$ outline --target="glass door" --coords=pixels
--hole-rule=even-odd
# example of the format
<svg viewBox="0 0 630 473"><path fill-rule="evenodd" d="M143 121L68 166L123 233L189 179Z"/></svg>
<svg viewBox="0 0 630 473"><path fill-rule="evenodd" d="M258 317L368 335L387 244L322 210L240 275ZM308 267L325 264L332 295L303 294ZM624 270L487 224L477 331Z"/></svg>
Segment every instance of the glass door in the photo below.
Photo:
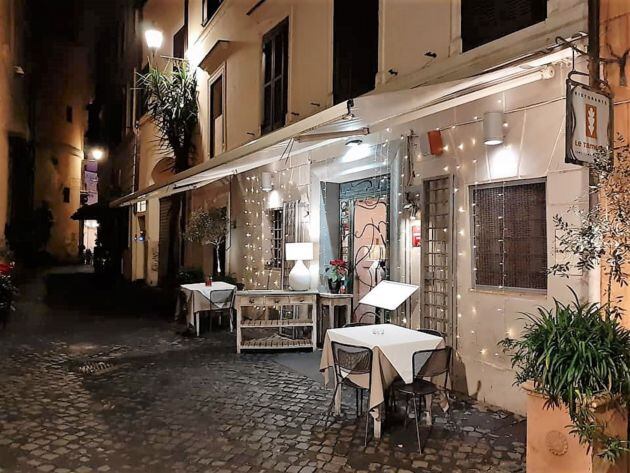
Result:
<svg viewBox="0 0 630 473"><path fill-rule="evenodd" d="M378 318L371 307L358 305L358 301L363 297L381 281L389 277L389 176L378 176L376 177L340 184L340 258L349 263L350 279L347 283L347 291L353 293L355 308L353 321L373 323ZM379 313L378 322L384 322Z"/></svg>

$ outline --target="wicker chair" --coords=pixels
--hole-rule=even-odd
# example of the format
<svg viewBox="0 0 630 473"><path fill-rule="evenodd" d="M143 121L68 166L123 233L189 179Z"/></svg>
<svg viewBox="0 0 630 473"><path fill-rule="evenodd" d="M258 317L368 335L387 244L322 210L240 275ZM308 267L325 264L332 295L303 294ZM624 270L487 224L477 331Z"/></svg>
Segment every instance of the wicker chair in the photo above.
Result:
<svg viewBox="0 0 630 473"><path fill-rule="evenodd" d="M338 390L341 391L343 386L349 387L355 390L356 408L358 418L362 410L363 398L363 391L368 391L368 406L369 406L371 379L372 371L373 353L371 349L364 347L343 344L334 341L331 343L333 355L335 382L335 387L326 419L326 425L328 425L328 419L333 411ZM359 385L352 381L351 377L367 375L368 382L367 384L368 388ZM368 408L366 412L366 428L364 445L367 445L368 430L370 413ZM359 406L359 392L361 392L361 409Z"/></svg>
<svg viewBox="0 0 630 473"><path fill-rule="evenodd" d="M445 347L432 350L424 350L418 351L413 354L413 371L415 374L415 379L411 384L395 383L393 387L394 391L406 395L408 407L410 397L412 399L414 408L414 416L419 452L422 453L422 446L420 438L418 419L419 414L418 403L418 397L421 405L424 401L426 396L431 395L441 390L446 391L451 362L452 347ZM444 384L440 386L426 379L431 379L444 374ZM428 435L430 436L431 430Z"/></svg>

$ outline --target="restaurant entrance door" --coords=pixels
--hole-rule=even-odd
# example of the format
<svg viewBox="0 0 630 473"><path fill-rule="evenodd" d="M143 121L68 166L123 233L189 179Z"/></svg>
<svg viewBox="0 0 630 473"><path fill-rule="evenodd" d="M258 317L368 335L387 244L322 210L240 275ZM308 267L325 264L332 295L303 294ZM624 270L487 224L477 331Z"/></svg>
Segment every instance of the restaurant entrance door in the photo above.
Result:
<svg viewBox="0 0 630 473"><path fill-rule="evenodd" d="M339 194L340 198L340 257L349 263L351 271L350 289L353 293L356 308L353 321L372 322L383 315L374 313L370 307L357 306L359 300L380 282L389 276L389 176L385 175L340 184Z"/></svg>

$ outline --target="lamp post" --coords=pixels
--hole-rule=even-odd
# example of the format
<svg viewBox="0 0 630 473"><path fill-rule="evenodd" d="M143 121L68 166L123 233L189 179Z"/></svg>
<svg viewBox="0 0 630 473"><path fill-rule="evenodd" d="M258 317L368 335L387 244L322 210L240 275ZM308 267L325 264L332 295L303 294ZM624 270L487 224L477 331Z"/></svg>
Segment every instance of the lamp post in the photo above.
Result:
<svg viewBox="0 0 630 473"><path fill-rule="evenodd" d="M104 150L99 147L95 147L90 151L90 155L94 161L98 161L102 159L104 155Z"/></svg>

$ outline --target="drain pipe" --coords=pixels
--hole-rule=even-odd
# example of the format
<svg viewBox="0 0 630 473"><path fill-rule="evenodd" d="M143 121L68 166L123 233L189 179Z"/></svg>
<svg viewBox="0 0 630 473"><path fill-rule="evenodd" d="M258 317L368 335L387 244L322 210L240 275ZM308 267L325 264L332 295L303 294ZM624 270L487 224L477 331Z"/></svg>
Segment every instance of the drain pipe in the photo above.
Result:
<svg viewBox="0 0 630 473"><path fill-rule="evenodd" d="M589 70L590 86L597 86L600 78L600 0L588 0L588 44Z"/></svg>
<svg viewBox="0 0 630 473"><path fill-rule="evenodd" d="M599 87L600 71L600 0L588 0L588 45L589 67L589 80L592 87ZM601 262L600 265L588 272L588 294L590 302L601 302L602 298L601 279ZM589 192L589 210L593 210L599 204L599 195L594 192ZM593 171L589 168L589 186L593 186L597 184L597 177Z"/></svg>

